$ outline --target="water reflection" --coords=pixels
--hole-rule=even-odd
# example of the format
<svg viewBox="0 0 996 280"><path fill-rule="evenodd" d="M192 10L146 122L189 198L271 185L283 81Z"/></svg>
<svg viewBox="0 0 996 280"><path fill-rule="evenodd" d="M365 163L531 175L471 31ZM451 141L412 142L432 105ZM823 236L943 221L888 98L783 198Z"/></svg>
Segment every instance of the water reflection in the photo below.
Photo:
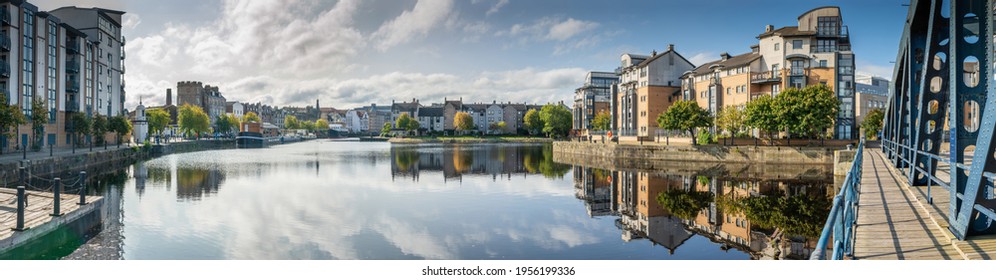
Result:
<svg viewBox="0 0 996 280"><path fill-rule="evenodd" d="M440 172L445 179L458 179L464 176L491 176L494 181L501 177L508 178L514 175L540 174L548 178L560 178L570 171L571 165L558 163L553 160L552 145L497 145L491 144L479 145L424 145L392 146L390 150L392 161L391 169L393 177L411 178L417 182L423 172L431 174Z"/></svg>
<svg viewBox="0 0 996 280"><path fill-rule="evenodd" d="M723 166L703 169L698 172L638 171L612 171L603 169L574 166L575 197L584 201L589 217L617 216L616 225L621 231L623 240L647 239L668 249L672 254L687 240L696 234L704 236L728 249L735 249L748 253L755 259L803 259L808 257L814 247L824 220L828 213L832 194L831 180L772 180L744 179L715 174L716 170L727 169Z"/></svg>

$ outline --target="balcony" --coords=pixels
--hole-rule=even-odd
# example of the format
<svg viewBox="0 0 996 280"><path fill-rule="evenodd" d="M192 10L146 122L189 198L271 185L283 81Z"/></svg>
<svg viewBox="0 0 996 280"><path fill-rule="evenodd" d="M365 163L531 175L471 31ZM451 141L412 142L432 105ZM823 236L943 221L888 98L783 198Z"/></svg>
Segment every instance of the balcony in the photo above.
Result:
<svg viewBox="0 0 996 280"><path fill-rule="evenodd" d="M73 38L66 41L66 50L68 54L80 54L79 43L79 41L75 38Z"/></svg>
<svg viewBox="0 0 996 280"><path fill-rule="evenodd" d="M11 48L11 40L8 34L6 33L0 33L0 50L4 51L5 52L9 52Z"/></svg>
<svg viewBox="0 0 996 280"><path fill-rule="evenodd" d="M849 38L849 31L848 26L842 26L837 30L826 28L818 28L816 36L820 38L830 38L845 39Z"/></svg>
<svg viewBox="0 0 996 280"><path fill-rule="evenodd" d="M10 74L10 66L7 60L0 60L0 77L9 78Z"/></svg>
<svg viewBox="0 0 996 280"><path fill-rule="evenodd" d="M10 26L11 24L11 15L9 9L5 6L1 7L0 8L0 20L4 25L5 26Z"/></svg>
<svg viewBox="0 0 996 280"><path fill-rule="evenodd" d="M766 71L768 72L754 73L751 74L751 84L777 83L781 83L782 75L781 71Z"/></svg>
<svg viewBox="0 0 996 280"><path fill-rule="evenodd" d="M68 79L66 82L66 91L69 92L73 92L77 93L79 92L80 84L78 79Z"/></svg>
<svg viewBox="0 0 996 280"><path fill-rule="evenodd" d="M69 73L79 73L80 68L80 64L78 59L70 59L66 61L66 71Z"/></svg>

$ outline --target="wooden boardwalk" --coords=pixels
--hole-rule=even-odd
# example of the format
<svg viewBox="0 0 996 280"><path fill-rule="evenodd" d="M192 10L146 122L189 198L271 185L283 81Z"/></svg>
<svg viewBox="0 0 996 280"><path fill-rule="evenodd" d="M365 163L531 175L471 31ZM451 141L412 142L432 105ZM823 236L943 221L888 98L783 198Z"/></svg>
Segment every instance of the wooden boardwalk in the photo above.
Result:
<svg viewBox="0 0 996 280"><path fill-rule="evenodd" d="M917 191L909 187L904 178L887 161L879 149L867 147L863 161L863 172L861 181L860 200L855 238L854 259L908 260L933 260L966 259L966 257L955 244L953 237L947 229L946 220L939 219L937 211L933 213L923 197L916 195ZM931 191L936 191L943 188L936 187ZM935 206L941 202L935 198Z"/></svg>
<svg viewBox="0 0 996 280"><path fill-rule="evenodd" d="M23 233L29 233L33 228L37 228L52 221L54 217L50 215L53 211L54 195L50 192L25 191L28 196L28 205L26 208L24 218L24 225L27 230ZM16 212L17 208L16 189L0 188L0 250L4 249L2 245L7 245L7 241L13 237L19 232L13 230L16 224ZM63 217L74 216L74 212L80 209L79 200L79 196L71 194L62 194L60 208ZM89 204L100 202L101 197L97 196L87 196L86 199Z"/></svg>

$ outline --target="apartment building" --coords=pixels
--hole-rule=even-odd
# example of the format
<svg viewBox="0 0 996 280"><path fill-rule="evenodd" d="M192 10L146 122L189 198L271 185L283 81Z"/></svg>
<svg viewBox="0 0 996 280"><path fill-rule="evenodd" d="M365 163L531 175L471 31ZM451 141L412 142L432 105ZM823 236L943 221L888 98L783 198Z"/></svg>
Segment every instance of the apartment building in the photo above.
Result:
<svg viewBox="0 0 996 280"><path fill-rule="evenodd" d="M650 56L627 54L621 56L621 66L618 71L620 79L612 98L613 102L612 108L614 121L613 128L622 136L653 136L657 134L657 117L661 114L675 102L681 99L681 76L695 67L674 49L674 45L669 45L666 51L662 53L653 52Z"/></svg>
<svg viewBox="0 0 996 280"><path fill-rule="evenodd" d="M126 57L125 49L126 41L121 32L122 18L125 12L98 8L79 8L74 6L60 8L49 12L53 18L61 19L61 21L85 34L85 38L91 42L90 47L85 54L93 64L93 76L86 80L96 87L95 94L97 108L102 115L109 116L119 116L125 114L124 104L126 100L125 83L124 76L126 72L124 61ZM12 3L21 1L9 1Z"/></svg>
<svg viewBox="0 0 996 280"><path fill-rule="evenodd" d="M124 12L95 8L85 10L93 13L81 14L67 12L77 8L63 8L50 12L41 11L34 5L25 1L0 1L0 94L4 94L10 106L17 106L28 119L35 114L47 114L48 123L43 126L43 134L35 136L29 123L14 129L12 137L0 136L0 150L10 150L25 147L39 148L56 147L67 147L73 144L71 135L74 129L69 120L75 114L115 116L124 115L124 93L121 86L123 69L119 68L123 59L123 39L120 35L121 16ZM108 77L113 90L102 90L94 82ZM114 53L109 60L99 61L99 55L112 48ZM101 75L102 65L112 65L110 74ZM31 104L36 101L42 104L44 111L36 112Z"/></svg>
<svg viewBox="0 0 996 280"><path fill-rule="evenodd" d="M573 112L573 129L577 131L585 131L593 129L592 121L596 115L603 112L610 113L611 109L612 88L619 82L619 77L614 72L595 72L593 71L586 74L584 85L576 90L575 94Z"/></svg>
<svg viewBox="0 0 996 280"><path fill-rule="evenodd" d="M824 84L833 89L841 103L839 113L835 121L834 139L851 139L856 137L854 55L851 49L848 27L844 24L839 7L821 7L809 11L798 17L798 26L790 26L777 29L770 25L757 37L759 44L750 47L750 52L734 56L724 54L718 60L703 64L683 76L682 93L685 99L697 101L700 106L714 113L727 106L744 106L746 102L763 95L775 96L788 87L802 88L811 85Z"/></svg>
<svg viewBox="0 0 996 280"><path fill-rule="evenodd" d="M890 81L883 78L865 75L858 75L856 79L856 102L857 108L855 117L858 124L860 124L868 113L873 110L878 109L884 112L888 103L888 97Z"/></svg>

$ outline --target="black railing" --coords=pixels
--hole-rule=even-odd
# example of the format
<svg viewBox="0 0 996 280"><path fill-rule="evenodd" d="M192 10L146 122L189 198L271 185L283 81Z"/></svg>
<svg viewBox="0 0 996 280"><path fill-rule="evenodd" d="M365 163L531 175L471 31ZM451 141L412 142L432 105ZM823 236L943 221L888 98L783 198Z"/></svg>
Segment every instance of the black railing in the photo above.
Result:
<svg viewBox="0 0 996 280"><path fill-rule="evenodd" d="M75 59L70 59L66 61L66 68L67 72L74 73L79 73L80 67L80 65L79 60Z"/></svg>

